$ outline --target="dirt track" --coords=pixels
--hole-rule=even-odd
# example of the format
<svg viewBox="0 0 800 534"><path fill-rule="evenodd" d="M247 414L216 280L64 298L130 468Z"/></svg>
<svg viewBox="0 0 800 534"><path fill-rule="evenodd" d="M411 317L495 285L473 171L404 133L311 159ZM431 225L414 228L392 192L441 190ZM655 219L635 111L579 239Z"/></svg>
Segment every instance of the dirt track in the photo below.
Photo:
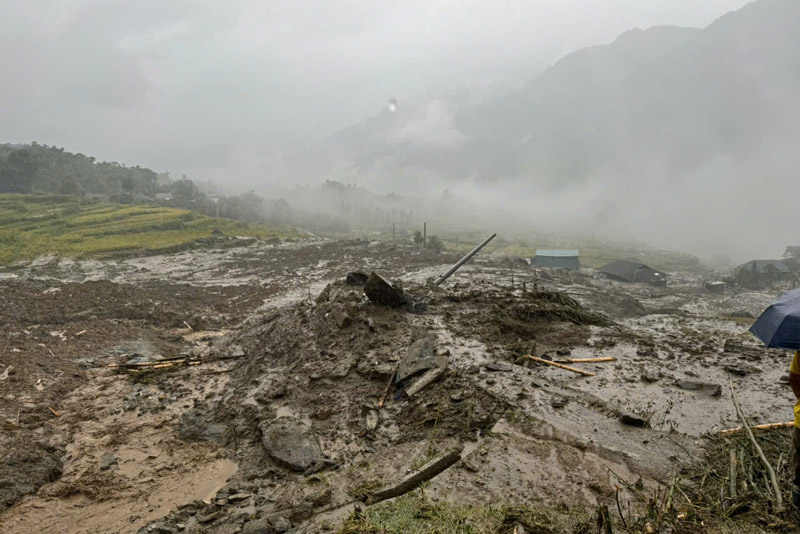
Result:
<svg viewBox="0 0 800 534"><path fill-rule="evenodd" d="M420 253L414 249L354 241L270 245L105 263L41 261L0 274L4 301L0 347L8 377L0 381L3 458L0 491L7 510L0 517L3 532L134 532L149 524L152 531L237 532L268 524L275 532L294 526L311 532L334 527L358 497L457 443L466 444L464 461L435 478L426 492L439 498L476 503L509 502L586 506L609 502L619 484L656 489L677 469L697 459L700 434L735 424L726 383L732 372L749 412L757 422L791 419L791 394L780 379L789 364L786 354L761 350L731 314L757 314L775 294L771 292L707 295L696 277L677 276L669 289L609 282L588 273L531 270L517 262L483 258L463 269L440 290L421 285L455 259L451 256ZM448 361L445 375L412 399L390 396L374 430L364 427L396 365L411 344L427 335L434 339L435 353ZM317 434L326 460L317 474L294 472L267 456L261 438L279 420L297 423ZM325 285L353 271L378 271L388 279L400 277L409 296L426 305L415 313L373 305L356 285L333 284L328 299L316 299ZM517 365L520 355L555 357L615 356L617 362L580 365L598 375L589 379L548 367ZM132 375L104 365L182 356L231 359ZM636 428L619 423L621 412L641 416L652 428Z"/></svg>

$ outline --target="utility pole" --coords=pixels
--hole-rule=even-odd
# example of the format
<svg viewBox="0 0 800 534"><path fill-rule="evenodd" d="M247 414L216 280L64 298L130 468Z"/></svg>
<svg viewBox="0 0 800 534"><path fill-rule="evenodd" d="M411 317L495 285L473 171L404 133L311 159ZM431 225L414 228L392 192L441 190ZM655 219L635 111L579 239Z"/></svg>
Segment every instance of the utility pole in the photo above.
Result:
<svg viewBox="0 0 800 534"><path fill-rule="evenodd" d="M433 282L437 286L442 283L465 263L476 254L497 235L494 232L491 236L486 239L480 244L467 254L452 267L443 275Z"/></svg>
<svg viewBox="0 0 800 534"><path fill-rule="evenodd" d="M425 221L423 224L423 248L425 248L427 247L426 228L427 223Z"/></svg>
<svg viewBox="0 0 800 534"><path fill-rule="evenodd" d="M392 239L393 244L396 243L396 232L395 223L393 223L393 241Z"/></svg>

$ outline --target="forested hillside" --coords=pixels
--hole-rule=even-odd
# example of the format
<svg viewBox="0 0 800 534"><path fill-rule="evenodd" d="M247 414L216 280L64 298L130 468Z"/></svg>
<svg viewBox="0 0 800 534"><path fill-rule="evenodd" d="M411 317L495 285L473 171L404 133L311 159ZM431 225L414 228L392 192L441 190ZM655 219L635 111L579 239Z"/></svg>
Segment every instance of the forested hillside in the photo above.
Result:
<svg viewBox="0 0 800 534"><path fill-rule="evenodd" d="M94 157L35 142L29 145L0 144L0 193L36 193L73 195L81 198L116 202L126 204L154 202L165 205L194 210L208 215L252 221L276 220L285 218L280 205L267 207L263 199L252 193L235 196L210 195L200 190L194 182L186 177L172 179L168 173L157 173L150 169L137 166L129 167L119 163L99 161Z"/></svg>

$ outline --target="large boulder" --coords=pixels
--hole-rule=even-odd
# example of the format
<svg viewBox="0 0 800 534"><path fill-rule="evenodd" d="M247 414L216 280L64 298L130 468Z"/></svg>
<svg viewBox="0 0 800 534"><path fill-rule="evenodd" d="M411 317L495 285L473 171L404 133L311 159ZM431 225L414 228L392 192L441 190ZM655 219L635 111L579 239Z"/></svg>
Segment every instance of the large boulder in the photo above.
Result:
<svg viewBox="0 0 800 534"><path fill-rule="evenodd" d="M313 429L295 418L287 417L282 417L261 426L262 442L267 452L275 461L284 466L297 471L305 471L318 464L325 461L319 440Z"/></svg>
<svg viewBox="0 0 800 534"><path fill-rule="evenodd" d="M364 292L372 303L397 308L410 304L410 299L400 290L395 288L374 272L369 277L364 285Z"/></svg>

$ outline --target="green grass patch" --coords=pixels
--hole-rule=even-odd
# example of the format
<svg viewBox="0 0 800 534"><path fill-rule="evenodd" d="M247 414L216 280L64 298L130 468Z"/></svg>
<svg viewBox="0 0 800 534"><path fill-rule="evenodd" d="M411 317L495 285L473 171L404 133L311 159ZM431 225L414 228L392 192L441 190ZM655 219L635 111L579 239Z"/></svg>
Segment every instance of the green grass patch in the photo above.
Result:
<svg viewBox="0 0 800 534"><path fill-rule="evenodd" d="M241 236L265 239L276 237L302 237L297 231L291 228L275 228L228 219L207 217L191 211L158 206L123 205L107 203L86 203L74 197L54 195L24 195L0 194L0 264L9 264L51 254L65 257L107 259L176 251L206 245L214 230L218 230L227 236Z"/></svg>
<svg viewBox="0 0 800 534"><path fill-rule="evenodd" d="M337 534L425 534L429 533L448 534L512 534L516 525L522 525L526 532L538 534L554 534L562 532L580 532L588 517L585 513L570 517L564 514L543 513L530 507L475 505L464 505L445 502L432 502L416 491L391 502L383 503L353 514L341 527Z"/></svg>

